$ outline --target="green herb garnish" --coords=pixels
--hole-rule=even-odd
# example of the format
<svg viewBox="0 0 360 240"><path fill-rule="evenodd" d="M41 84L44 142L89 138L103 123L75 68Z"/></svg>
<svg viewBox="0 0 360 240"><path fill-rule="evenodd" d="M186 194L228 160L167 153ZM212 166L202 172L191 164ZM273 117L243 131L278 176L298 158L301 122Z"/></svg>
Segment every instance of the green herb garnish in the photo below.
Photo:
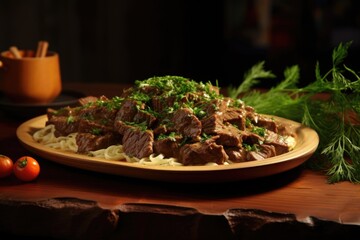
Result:
<svg viewBox="0 0 360 240"><path fill-rule="evenodd" d="M125 123L128 125L133 126L137 128L141 131L146 131L148 127L147 124L147 122L146 121L138 123L134 122L130 122L126 121Z"/></svg>
<svg viewBox="0 0 360 240"><path fill-rule="evenodd" d="M176 133L175 132L171 132L168 134L160 134L157 139L160 140L166 139L170 139L171 141L176 142L175 135L176 137Z"/></svg>
<svg viewBox="0 0 360 240"><path fill-rule="evenodd" d="M256 144L251 144L253 145L243 143L243 147L246 151L250 152L253 151L258 152L259 150L258 145Z"/></svg>
<svg viewBox="0 0 360 240"><path fill-rule="evenodd" d="M203 118L206 114L206 112L202 109L199 107L195 107L194 106L193 111L196 117L200 118L199 119Z"/></svg>
<svg viewBox="0 0 360 240"><path fill-rule="evenodd" d="M66 123L69 124L73 123L75 120L75 118L71 115L69 115L66 120Z"/></svg>
<svg viewBox="0 0 360 240"><path fill-rule="evenodd" d="M264 137L266 132L266 129L262 127L253 126L252 130L251 128L251 132L252 132L262 137Z"/></svg>
<svg viewBox="0 0 360 240"><path fill-rule="evenodd" d="M204 142L212 137L211 135L207 135L206 133L202 133L201 136L201 142Z"/></svg>
<svg viewBox="0 0 360 240"><path fill-rule="evenodd" d="M100 128L92 128L91 130L91 134L99 136L100 134L101 136L102 130L101 128Z"/></svg>
<svg viewBox="0 0 360 240"><path fill-rule="evenodd" d="M348 181L356 183L360 183L360 127L359 123L354 123L360 119L360 77L357 72L348 67L343 63L347 55L351 42L344 44L340 44L333 50L332 59L332 68L324 74L321 74L319 62L315 67L315 80L308 85L302 88L297 88L300 72L299 67L295 65L284 70L284 80L274 87L265 93L261 93L255 90L250 91L258 82L260 78L273 78L272 74L263 68L263 62L253 67L246 76L242 84L238 87L229 89L230 97L237 98L242 94L242 99L246 104L255 108L258 113L275 115L301 122L317 131L320 137L320 143L317 152L317 158L312 158L309 162L309 166L315 169L324 170L328 176L328 181L331 183L342 181ZM328 99L324 100L313 98L317 94L325 94Z"/></svg>

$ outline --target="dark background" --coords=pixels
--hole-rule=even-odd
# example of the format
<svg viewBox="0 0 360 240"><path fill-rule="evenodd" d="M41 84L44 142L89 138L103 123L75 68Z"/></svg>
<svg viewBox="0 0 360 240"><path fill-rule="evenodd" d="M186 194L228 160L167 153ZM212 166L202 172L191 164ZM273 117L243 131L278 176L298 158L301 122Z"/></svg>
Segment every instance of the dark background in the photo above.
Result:
<svg viewBox="0 0 360 240"><path fill-rule="evenodd" d="M153 76L170 75L180 75L200 81L219 81L220 86L235 85L240 83L246 70L259 61L265 60L267 69L272 71L281 78L284 67L299 64L301 71L301 85L313 81L315 64L318 59L324 72L330 68L332 49L341 42L353 41L346 64L354 69L359 71L360 14L359 1L343 0L331 1L321 0L315 1L259 0L255 1L235 0L210 0L206 1L184 0L54 0L0 0L0 49L5 50L14 45L21 49L26 48L35 49L39 40L49 40L51 50L59 52L60 56L63 81L99 82L122 82L131 83L135 80L142 80Z"/></svg>

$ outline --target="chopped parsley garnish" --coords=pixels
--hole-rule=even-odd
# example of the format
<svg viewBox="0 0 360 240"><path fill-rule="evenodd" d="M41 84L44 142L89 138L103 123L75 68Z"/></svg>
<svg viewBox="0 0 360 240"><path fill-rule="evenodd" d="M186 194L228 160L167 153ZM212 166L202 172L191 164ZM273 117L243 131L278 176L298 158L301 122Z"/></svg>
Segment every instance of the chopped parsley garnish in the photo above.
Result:
<svg viewBox="0 0 360 240"><path fill-rule="evenodd" d="M73 123L75 120L75 118L71 115L69 115L66 120L66 123L69 124Z"/></svg>
<svg viewBox="0 0 360 240"><path fill-rule="evenodd" d="M262 127L254 126L253 127L251 130L251 132L252 132L262 137L264 137L266 132L266 129Z"/></svg>
<svg viewBox="0 0 360 240"><path fill-rule="evenodd" d="M200 118L199 119L203 118L206 114L206 112L199 107L195 107L194 106L193 111L196 117Z"/></svg>
<svg viewBox="0 0 360 240"><path fill-rule="evenodd" d="M116 110L120 108L121 104L124 99L120 97L116 96L111 99L105 99L107 100L99 99L93 102L89 102L86 104L80 107L81 108L88 108L92 106L103 107L107 108L109 110Z"/></svg>
<svg viewBox="0 0 360 240"><path fill-rule="evenodd" d="M251 144L253 145L247 144L244 143L243 146L245 150L249 152L253 151L258 152L259 150L258 145L256 144Z"/></svg>
<svg viewBox="0 0 360 240"><path fill-rule="evenodd" d="M134 92L130 97L130 98L140 102L149 102L151 98L148 94L138 91Z"/></svg>
<svg viewBox="0 0 360 240"><path fill-rule="evenodd" d="M102 131L102 129L100 128L92 128L91 130L91 134L96 135L101 135Z"/></svg>
<svg viewBox="0 0 360 240"><path fill-rule="evenodd" d="M211 135L207 135L206 133L202 133L201 136L201 142L205 142L207 140L211 138Z"/></svg>
<svg viewBox="0 0 360 240"><path fill-rule="evenodd" d="M251 127L252 125L252 123L250 119L248 118L246 118L245 123L246 128L247 127Z"/></svg>
<svg viewBox="0 0 360 240"><path fill-rule="evenodd" d="M95 119L93 115L91 113L87 112L84 114L83 114L81 118L86 120L93 121Z"/></svg>
<svg viewBox="0 0 360 240"><path fill-rule="evenodd" d="M143 131L147 130L148 126L147 127L147 122L145 121L140 123L130 122L126 121L125 123L128 125L133 126L137 128L141 131Z"/></svg>
<svg viewBox="0 0 360 240"><path fill-rule="evenodd" d="M221 99L224 97L216 92L210 82L205 84L201 82L197 82L183 77L175 76L163 76L161 77L154 77L141 81L136 81L135 84L137 86L137 90L131 94L130 98L136 99L140 99L145 102L149 102L150 98L149 94L146 89L151 89L148 91L152 92L152 89L159 89L156 91L154 90L155 93L150 93L155 95L157 91L161 93L165 97L175 96L177 102L186 98L193 94L200 98L204 101L208 101L212 99ZM203 94L198 94L199 92L203 92ZM193 101L191 100L188 99L188 101Z"/></svg>
<svg viewBox="0 0 360 240"><path fill-rule="evenodd" d="M238 108L243 106L244 104L244 102L240 99L239 98L235 99L233 102L232 100L232 105L230 106Z"/></svg>
<svg viewBox="0 0 360 240"><path fill-rule="evenodd" d="M169 139L170 139L170 140L175 142L176 140L175 138L176 134L175 132L171 132L168 134L160 134L157 138L158 140Z"/></svg>

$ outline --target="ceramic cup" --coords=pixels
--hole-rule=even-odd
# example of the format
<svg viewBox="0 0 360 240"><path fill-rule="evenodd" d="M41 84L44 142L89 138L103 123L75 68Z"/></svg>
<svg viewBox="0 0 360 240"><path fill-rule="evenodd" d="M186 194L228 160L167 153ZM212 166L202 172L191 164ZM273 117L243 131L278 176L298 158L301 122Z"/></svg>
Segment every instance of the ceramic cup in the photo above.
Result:
<svg viewBox="0 0 360 240"><path fill-rule="evenodd" d="M44 57L34 57L35 53L32 51L19 50L21 58L14 58L12 53L9 51L5 51L0 54L0 90L10 101L18 103L48 103L54 100L61 92L62 87L60 70L59 57L57 53L49 51Z"/></svg>

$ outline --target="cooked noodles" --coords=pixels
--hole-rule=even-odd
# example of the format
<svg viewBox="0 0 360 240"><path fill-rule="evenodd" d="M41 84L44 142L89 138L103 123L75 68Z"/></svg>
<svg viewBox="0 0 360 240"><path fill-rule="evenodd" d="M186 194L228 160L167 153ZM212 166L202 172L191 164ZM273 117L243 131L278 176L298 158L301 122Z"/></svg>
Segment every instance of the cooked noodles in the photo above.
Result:
<svg viewBox="0 0 360 240"><path fill-rule="evenodd" d="M178 162L176 158L165 158L162 154L156 155L153 154L148 157L143 158L139 159L135 157L131 157L125 154L124 150L122 145L112 145L106 148L88 152L88 155L92 157L101 158L109 160L120 161L125 161L133 163L138 163L144 165L157 165L174 166L178 166L183 165ZM33 135L34 140L48 147L59 150L72 152L76 153L78 147L76 143L76 137L77 133L73 133L66 136L55 137L55 127L51 124L35 132Z"/></svg>
<svg viewBox="0 0 360 240"><path fill-rule="evenodd" d="M76 133L69 134L68 136L64 136L56 137L55 134L55 129L54 125L47 125L47 126L35 132L33 135L34 140L44 145L52 148L66 151L77 152L78 147L76 143Z"/></svg>

